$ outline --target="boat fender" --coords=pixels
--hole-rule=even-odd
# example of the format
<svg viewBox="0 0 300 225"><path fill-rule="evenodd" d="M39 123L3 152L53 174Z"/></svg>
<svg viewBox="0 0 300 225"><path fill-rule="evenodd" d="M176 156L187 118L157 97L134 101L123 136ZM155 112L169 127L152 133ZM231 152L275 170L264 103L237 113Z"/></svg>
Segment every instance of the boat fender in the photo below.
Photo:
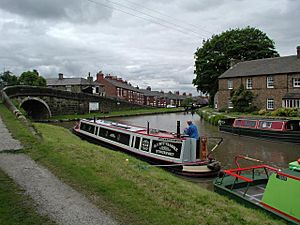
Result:
<svg viewBox="0 0 300 225"><path fill-rule="evenodd" d="M207 167L212 170L215 171L217 171L221 169L221 167L220 162L216 161L213 162L208 164Z"/></svg>

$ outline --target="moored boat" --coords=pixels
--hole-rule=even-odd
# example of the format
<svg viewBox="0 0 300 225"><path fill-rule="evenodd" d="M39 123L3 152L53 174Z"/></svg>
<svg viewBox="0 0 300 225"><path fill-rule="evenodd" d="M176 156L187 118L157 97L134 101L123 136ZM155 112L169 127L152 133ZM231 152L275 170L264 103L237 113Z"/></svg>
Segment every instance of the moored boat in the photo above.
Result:
<svg viewBox="0 0 300 225"><path fill-rule="evenodd" d="M299 205L300 193L300 160L290 163L289 168L282 170L268 165L262 164L245 167L240 167L238 160L240 158L257 162L261 162L262 161L243 156L237 156L236 159L237 168L225 170L220 177L215 180L214 185L214 190L219 193L230 197L249 206L253 206L264 210L291 223L300 224L300 209Z"/></svg>
<svg viewBox="0 0 300 225"><path fill-rule="evenodd" d="M230 118L226 119L219 120L219 130L225 132L233 133L233 134L249 136L268 139L274 141L281 141L295 143L300 144L300 120L279 119L267 118Z"/></svg>
<svg viewBox="0 0 300 225"><path fill-rule="evenodd" d="M168 132L156 129L150 129L149 125L146 127L133 126L104 120L86 120L82 119L73 129L73 132L77 135L81 137L97 143L107 145L133 154L151 163L168 169L176 173L187 176L200 177L207 177L216 176L220 170L220 163L217 161L209 157L202 159L197 159L196 152L196 140L185 136L181 135L179 131L180 130L177 126L177 133Z"/></svg>

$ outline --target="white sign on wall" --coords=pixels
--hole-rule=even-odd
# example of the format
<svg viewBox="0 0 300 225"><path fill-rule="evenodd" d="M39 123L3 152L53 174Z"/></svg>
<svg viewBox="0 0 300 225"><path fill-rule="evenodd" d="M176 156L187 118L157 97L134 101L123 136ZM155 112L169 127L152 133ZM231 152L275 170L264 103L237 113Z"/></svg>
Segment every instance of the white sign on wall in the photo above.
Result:
<svg viewBox="0 0 300 225"><path fill-rule="evenodd" d="M99 109L99 103L97 102L89 102L89 111L98 111Z"/></svg>

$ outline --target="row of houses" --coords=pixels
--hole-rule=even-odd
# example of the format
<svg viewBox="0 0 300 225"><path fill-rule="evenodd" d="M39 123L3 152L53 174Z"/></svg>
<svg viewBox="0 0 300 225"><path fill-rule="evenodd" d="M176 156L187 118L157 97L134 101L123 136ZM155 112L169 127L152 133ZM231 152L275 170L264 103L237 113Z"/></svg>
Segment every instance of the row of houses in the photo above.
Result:
<svg viewBox="0 0 300 225"><path fill-rule="evenodd" d="M181 96L178 90L174 93L170 92L165 93L162 91L152 91L150 85L146 89L142 89L133 86L129 83L121 78L109 74L105 76L102 71L101 71L96 74L96 80L93 80L93 76L88 75L87 79L83 78L65 78L62 73L58 74L58 78L51 78L47 79L47 86L49 87L72 92L81 92L88 93L105 97L111 97L127 101L136 104L158 107L177 106L181 106L183 100L189 97L192 97L192 94L181 93L183 94ZM203 103L207 103L207 98L201 98Z"/></svg>
<svg viewBox="0 0 300 225"><path fill-rule="evenodd" d="M234 65L219 77L218 84L219 82L219 88L214 100L215 107L217 110L229 108L228 109L233 107L231 100L231 91L237 89L242 85L248 90L254 93L255 97L252 104L259 109L265 109L271 111L282 107L285 108L300 108L300 46L298 46L296 55L281 57L263 59L240 62Z"/></svg>

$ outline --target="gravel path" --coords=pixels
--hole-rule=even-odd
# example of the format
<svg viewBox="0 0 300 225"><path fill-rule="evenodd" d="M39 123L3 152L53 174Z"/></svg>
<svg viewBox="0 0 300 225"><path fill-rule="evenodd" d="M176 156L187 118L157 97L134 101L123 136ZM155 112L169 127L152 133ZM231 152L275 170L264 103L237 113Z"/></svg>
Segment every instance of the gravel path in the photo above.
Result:
<svg viewBox="0 0 300 225"><path fill-rule="evenodd" d="M4 124L0 116L0 152L7 151L13 151L21 149L22 147L19 141L16 140L12 138L12 137L8 130Z"/></svg>
<svg viewBox="0 0 300 225"><path fill-rule="evenodd" d="M9 153L9 150L15 150L23 148L18 140L14 140L3 123L0 116L0 153L0 169L10 176L16 183L24 189L26 194L27 194L34 200L38 207L39 212L47 215L58 224L67 225L116 225L117 223L108 215L89 202L90 201L69 186L63 183L45 168L39 165L25 154L15 154Z"/></svg>

